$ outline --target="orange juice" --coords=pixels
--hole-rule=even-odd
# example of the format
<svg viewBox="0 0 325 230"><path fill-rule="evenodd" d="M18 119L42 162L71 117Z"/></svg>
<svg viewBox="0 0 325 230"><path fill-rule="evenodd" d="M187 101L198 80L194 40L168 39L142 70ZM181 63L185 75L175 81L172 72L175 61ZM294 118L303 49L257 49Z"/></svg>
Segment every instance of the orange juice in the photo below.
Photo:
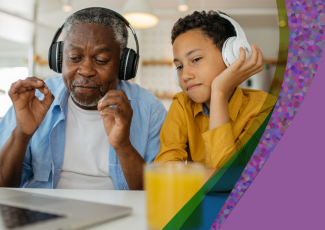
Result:
<svg viewBox="0 0 325 230"><path fill-rule="evenodd" d="M197 163L189 163L186 165L179 163L174 163L172 164L167 164L163 165L159 164L149 164L145 166L145 171L144 180L147 199L147 217L150 228L157 229L162 229L177 213L199 190L204 185L205 172L205 168L201 165Z"/></svg>

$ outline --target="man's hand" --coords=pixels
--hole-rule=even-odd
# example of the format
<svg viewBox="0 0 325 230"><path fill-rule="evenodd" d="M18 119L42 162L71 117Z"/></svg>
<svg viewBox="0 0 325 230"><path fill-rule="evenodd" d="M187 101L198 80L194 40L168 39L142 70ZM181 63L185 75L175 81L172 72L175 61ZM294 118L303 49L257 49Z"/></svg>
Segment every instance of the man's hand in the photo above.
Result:
<svg viewBox="0 0 325 230"><path fill-rule="evenodd" d="M34 133L42 122L54 99L54 97L45 83L41 80L35 77L31 77L24 80L19 80L11 85L9 92L9 95L13 103L16 117L16 127L12 132L8 139L0 149L0 187L19 187L21 180L23 162L28 144ZM35 95L36 88L45 96L41 102Z"/></svg>
<svg viewBox="0 0 325 230"><path fill-rule="evenodd" d="M43 81L35 77L31 77L24 80L19 80L11 85L10 89L8 94L12 101L15 110L17 125L16 129L20 134L27 135L32 135L37 129L44 119L54 99L54 97L51 92L51 91ZM36 88L45 96L41 102L35 95Z"/></svg>
<svg viewBox="0 0 325 230"><path fill-rule="evenodd" d="M115 149L117 149L131 146L131 143L129 139L130 133L130 129L133 113L133 111L126 95L124 91L120 89L116 90L112 90L108 91L104 97L99 101L98 105L98 109L103 119L105 130L109 138L108 139L111 146ZM115 105L117 107L107 107Z"/></svg>
<svg viewBox="0 0 325 230"><path fill-rule="evenodd" d="M263 70L263 60L261 51L259 50L257 46L253 45L252 48L252 55L250 59L245 63L246 58L245 56L246 54L242 47L240 50L240 55L238 60L232 64L212 81L211 88L212 86L212 92L216 92L221 93L228 98L235 88L239 85L244 81L253 75Z"/></svg>
<svg viewBox="0 0 325 230"><path fill-rule="evenodd" d="M130 129L132 120L133 112L132 108L126 95L124 91L120 89L117 90L112 90L108 91L104 97L99 101L98 105L98 109L103 119L105 130L108 136L108 140L110 144L115 150L120 162L122 170L128 185L129 189L134 190L143 190L143 165L146 163L142 157L132 145L129 138L130 136Z"/></svg>

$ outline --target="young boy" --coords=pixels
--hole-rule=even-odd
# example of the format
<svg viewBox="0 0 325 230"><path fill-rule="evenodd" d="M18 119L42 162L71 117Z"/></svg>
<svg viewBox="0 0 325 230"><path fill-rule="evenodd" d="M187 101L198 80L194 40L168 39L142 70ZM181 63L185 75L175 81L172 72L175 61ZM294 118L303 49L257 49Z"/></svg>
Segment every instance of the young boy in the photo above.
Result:
<svg viewBox="0 0 325 230"><path fill-rule="evenodd" d="M261 91L241 88L237 86L251 76L263 70L263 63L262 54L258 47L253 45L251 58L245 62L246 56L245 52L241 47L239 59L227 68L222 57L222 45L229 37L236 36L235 29L229 21L213 11L207 12L203 11L194 13L178 20L172 30L172 38L174 62L178 72L179 84L183 91L175 95L164 123L162 127L160 136L161 142L160 150L155 162L183 161L187 160L204 163L207 168L220 168L249 140L271 111L276 101L275 97ZM240 162L246 166L248 162Z"/></svg>

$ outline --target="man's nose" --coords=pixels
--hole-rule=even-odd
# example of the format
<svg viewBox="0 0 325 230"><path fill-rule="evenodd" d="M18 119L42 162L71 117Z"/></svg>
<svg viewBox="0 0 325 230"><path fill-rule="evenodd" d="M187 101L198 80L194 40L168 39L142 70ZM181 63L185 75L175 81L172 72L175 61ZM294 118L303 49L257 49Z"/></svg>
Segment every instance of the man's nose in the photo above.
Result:
<svg viewBox="0 0 325 230"><path fill-rule="evenodd" d="M85 77L92 77L96 75L95 63L93 62L92 58L85 58L81 63L80 67L78 69L78 74L79 74Z"/></svg>

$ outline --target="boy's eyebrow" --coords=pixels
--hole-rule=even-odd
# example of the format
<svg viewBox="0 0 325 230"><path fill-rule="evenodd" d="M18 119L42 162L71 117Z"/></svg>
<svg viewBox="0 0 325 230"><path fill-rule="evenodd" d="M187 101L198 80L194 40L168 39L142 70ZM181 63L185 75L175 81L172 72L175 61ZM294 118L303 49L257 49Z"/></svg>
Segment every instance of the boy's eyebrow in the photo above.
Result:
<svg viewBox="0 0 325 230"><path fill-rule="evenodd" d="M195 52L201 50L199 49L195 49L193 50L192 50L186 53L185 56L187 57L191 54Z"/></svg>
<svg viewBox="0 0 325 230"><path fill-rule="evenodd" d="M193 50L192 50L186 53L185 56L187 57L193 53L202 49L195 49ZM173 62L179 61L179 60L175 58L173 61L175 61Z"/></svg>

